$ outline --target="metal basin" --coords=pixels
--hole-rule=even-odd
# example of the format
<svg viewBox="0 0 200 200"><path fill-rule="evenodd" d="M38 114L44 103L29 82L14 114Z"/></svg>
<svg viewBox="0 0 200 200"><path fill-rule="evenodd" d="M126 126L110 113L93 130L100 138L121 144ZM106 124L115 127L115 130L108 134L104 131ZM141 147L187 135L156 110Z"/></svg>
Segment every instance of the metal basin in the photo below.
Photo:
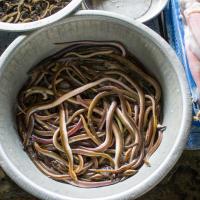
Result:
<svg viewBox="0 0 200 200"><path fill-rule="evenodd" d="M80 11L78 14L50 27L47 27L28 36L20 36L9 46L0 59L0 144L0 161L1 165L8 175L21 187L32 194L42 199L54 200L74 200L83 199L102 200L133 199L140 196L158 184L174 165L181 154L184 148L188 136L191 120L191 101L183 68L172 49L161 37L145 26L139 23L131 21L118 15L101 11ZM151 167L143 166L136 175L122 182L110 186L91 189L78 188L70 185L54 181L41 173L35 166L24 151L20 139L16 130L15 111L16 97L20 89L27 78L27 72L41 60L64 47L53 44L59 42L77 41L78 40L112 40L119 41L125 45L129 51L137 57L144 65L146 70L151 74L157 78L162 88L163 108L163 124L167 126L161 146L150 159Z"/></svg>

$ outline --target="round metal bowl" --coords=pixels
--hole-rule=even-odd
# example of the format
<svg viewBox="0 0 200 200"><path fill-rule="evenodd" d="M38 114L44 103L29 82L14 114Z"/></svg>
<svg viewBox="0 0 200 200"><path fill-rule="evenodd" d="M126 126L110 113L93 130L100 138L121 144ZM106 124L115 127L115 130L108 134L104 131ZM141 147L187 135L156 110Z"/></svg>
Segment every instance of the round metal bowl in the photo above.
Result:
<svg viewBox="0 0 200 200"><path fill-rule="evenodd" d="M4 31L17 32L31 31L45 26L53 23L57 21L58 21L71 13L75 10L81 5L82 1L83 0L72 0L68 5L59 11L52 15L43 19L37 21L25 23L16 24L14 23L10 23L0 22L0 30Z"/></svg>
<svg viewBox="0 0 200 200"><path fill-rule="evenodd" d="M86 200L90 199L95 200L111 200L134 199L140 196L158 184L174 165L181 154L184 148L188 136L191 120L191 101L187 84L183 68L172 49L161 37L145 26L141 24L122 17L115 14L101 11L80 11L76 16L70 17L59 23L39 30L28 36L20 36L9 46L0 59L0 144L0 162L2 167L9 176L21 187L32 194L42 199L54 200ZM130 52L136 56L144 65L146 70L151 74L156 77L160 84L162 89L163 107L163 124L167 126L162 143L156 152L150 159L151 167L143 166L137 174L126 180L117 184L100 188L86 189L77 187L52 180L40 172L31 161L24 150L16 129L15 113L16 99L19 90L27 79L27 72L41 60L63 48L63 45L54 45L59 42L79 41L77 40L118 41L124 44Z"/></svg>
<svg viewBox="0 0 200 200"><path fill-rule="evenodd" d="M101 10L114 12L119 14L124 15L130 18L143 23L148 21L155 17L164 9L167 4L169 0L100 0L102 1L96 0L83 0L83 8L86 9Z"/></svg>

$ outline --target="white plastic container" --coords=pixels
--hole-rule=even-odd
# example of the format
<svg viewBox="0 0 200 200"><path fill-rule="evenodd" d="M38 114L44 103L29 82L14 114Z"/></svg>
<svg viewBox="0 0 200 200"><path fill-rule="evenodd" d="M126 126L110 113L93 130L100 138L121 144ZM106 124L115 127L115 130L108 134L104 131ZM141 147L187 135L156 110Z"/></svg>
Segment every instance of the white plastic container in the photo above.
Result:
<svg viewBox="0 0 200 200"><path fill-rule="evenodd" d="M155 17L164 9L167 4L169 0L83 0L83 7L86 9L101 10L114 12L129 17L133 20L135 20L143 23L148 21Z"/></svg>

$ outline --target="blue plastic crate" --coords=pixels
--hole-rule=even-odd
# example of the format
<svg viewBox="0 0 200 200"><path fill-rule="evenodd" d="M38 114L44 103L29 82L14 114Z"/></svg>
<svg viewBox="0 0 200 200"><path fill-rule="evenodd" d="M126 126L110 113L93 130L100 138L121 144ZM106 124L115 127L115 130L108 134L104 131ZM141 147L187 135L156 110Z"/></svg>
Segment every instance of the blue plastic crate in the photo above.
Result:
<svg viewBox="0 0 200 200"><path fill-rule="evenodd" d="M197 89L196 85L192 77L187 60L184 43L184 27L180 13L180 1L178 0L170 0L169 4L167 6L164 11L164 15L166 24L166 28L168 37L168 41L176 53L182 63L184 67L189 85L191 95L194 101L193 106L193 114L195 114L199 109L199 105L194 102L197 98L195 91L197 90ZM186 148L189 149L200 149L200 122L194 121L192 123L191 131Z"/></svg>

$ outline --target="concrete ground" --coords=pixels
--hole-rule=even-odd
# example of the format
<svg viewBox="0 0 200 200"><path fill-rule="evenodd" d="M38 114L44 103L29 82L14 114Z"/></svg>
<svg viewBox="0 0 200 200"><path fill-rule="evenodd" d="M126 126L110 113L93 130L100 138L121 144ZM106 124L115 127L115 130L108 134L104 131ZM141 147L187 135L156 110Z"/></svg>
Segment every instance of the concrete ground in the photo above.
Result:
<svg viewBox="0 0 200 200"><path fill-rule="evenodd" d="M148 193L138 199L139 200L196 200L200 200L200 151L184 151L182 156L176 165L161 183L156 187ZM0 169L0 200L37 200L37 199L24 191L20 188Z"/></svg>

